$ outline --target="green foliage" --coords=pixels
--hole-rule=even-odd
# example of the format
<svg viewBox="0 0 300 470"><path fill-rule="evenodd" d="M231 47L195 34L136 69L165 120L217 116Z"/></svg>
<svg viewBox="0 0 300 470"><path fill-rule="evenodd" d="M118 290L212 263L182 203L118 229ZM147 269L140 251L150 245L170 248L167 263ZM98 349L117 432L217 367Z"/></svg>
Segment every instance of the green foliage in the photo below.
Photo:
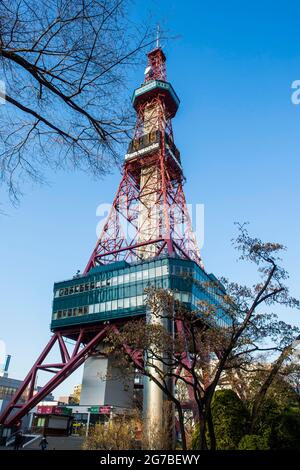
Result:
<svg viewBox="0 0 300 470"><path fill-rule="evenodd" d="M197 425L196 424L195 429L192 438L191 445L191 449L194 450L198 450L199 448L199 426Z"/></svg>
<svg viewBox="0 0 300 470"><path fill-rule="evenodd" d="M268 450L269 448L268 444L265 438L262 436L254 434L247 434L242 437L242 438L238 446L238 450Z"/></svg>
<svg viewBox="0 0 300 470"><path fill-rule="evenodd" d="M272 447L276 449L289 450L300 450L300 408L294 407L283 412L278 419L273 438Z"/></svg>
<svg viewBox="0 0 300 470"><path fill-rule="evenodd" d="M255 429L255 433L261 436L268 444L272 448L274 447L274 443L276 438L276 428L278 425L282 411L281 405L272 398L265 398L264 402L256 423Z"/></svg>
<svg viewBox="0 0 300 470"><path fill-rule="evenodd" d="M297 404L293 406L283 409L281 399L279 402L273 398L266 398L256 423L255 429L253 434L248 434L249 430L250 417L244 402L231 390L217 390L214 395L211 407L216 440L216 448L220 450L266 450L270 449L277 450L300 450L300 406ZM192 449L199 449L199 427L196 427L192 441ZM206 430L206 436L209 447L210 445L209 434Z"/></svg>
<svg viewBox="0 0 300 470"><path fill-rule="evenodd" d="M219 390L215 392L212 402L212 416L214 425L216 440L216 449L229 450L236 449L243 435L246 434L249 420L249 414L247 408L237 394L231 390Z"/></svg>
<svg viewBox="0 0 300 470"><path fill-rule="evenodd" d="M215 392L211 406L216 442L216 448L220 450L231 450L236 449L243 435L246 434L249 420L249 414L246 407L240 398L231 390L219 390ZM196 428L192 442L192 449L199 449L199 428ZM210 446L210 441L208 432L206 433L208 444Z"/></svg>
<svg viewBox="0 0 300 470"><path fill-rule="evenodd" d="M192 437L191 448L193 450L198 450L199 448L199 437L200 439L199 430L199 425L196 425L194 433Z"/></svg>

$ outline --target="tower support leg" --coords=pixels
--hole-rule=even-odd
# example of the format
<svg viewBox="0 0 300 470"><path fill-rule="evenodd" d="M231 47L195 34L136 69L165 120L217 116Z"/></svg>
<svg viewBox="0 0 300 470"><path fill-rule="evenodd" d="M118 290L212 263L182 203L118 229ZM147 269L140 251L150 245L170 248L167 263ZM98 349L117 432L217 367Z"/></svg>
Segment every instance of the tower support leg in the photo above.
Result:
<svg viewBox="0 0 300 470"><path fill-rule="evenodd" d="M82 328L76 331L72 331L72 335L76 340L72 354L69 354L67 347L64 341L63 335L67 335L67 332L55 332L18 390L0 417L0 424L7 426L11 426L17 423L33 408L59 385L73 372L82 364L93 351L97 344L104 339L107 334L110 327L106 325L99 325L99 327L94 329ZM38 370L43 370L54 374L50 380L34 395L34 384ZM56 343L58 343L61 356L61 362L55 363L43 363Z"/></svg>
<svg viewBox="0 0 300 470"><path fill-rule="evenodd" d="M171 389L174 387L173 381L167 376L167 364L159 358L163 358L164 352L157 351L156 357L149 355L146 361L146 365L153 379L147 376L144 377L143 411L144 417L144 427L145 445L149 449L159 449L174 448L175 438L174 431L175 427L174 410L173 403L170 403L167 396L157 383L167 383L168 387L172 394L175 392ZM145 320L151 324L157 324L166 329L169 334L173 334L173 322L170 318L170 312L164 312L162 307L153 310L148 307ZM155 351L157 345L150 348Z"/></svg>

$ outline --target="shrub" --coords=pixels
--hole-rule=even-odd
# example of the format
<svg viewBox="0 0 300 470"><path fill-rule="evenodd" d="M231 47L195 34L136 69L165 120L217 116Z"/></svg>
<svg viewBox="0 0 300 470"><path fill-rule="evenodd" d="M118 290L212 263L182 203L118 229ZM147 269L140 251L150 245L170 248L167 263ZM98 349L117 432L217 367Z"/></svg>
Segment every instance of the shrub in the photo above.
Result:
<svg viewBox="0 0 300 470"><path fill-rule="evenodd" d="M136 436L137 426L136 420L132 419L114 419L114 420L105 424L97 424L90 432L83 444L83 449L88 450L128 450L137 448Z"/></svg>
<svg viewBox="0 0 300 470"><path fill-rule="evenodd" d="M247 434L242 437L238 446L239 451L240 450L268 450L269 448L268 444L263 436L258 435L254 434Z"/></svg>
<svg viewBox="0 0 300 470"><path fill-rule="evenodd" d="M237 394L231 390L219 390L215 392L212 402L211 408L216 440L216 448L220 450L232 450L237 449L239 443L243 435L246 434L249 418L249 414L247 408ZM199 427L197 427L194 434L192 442L192 449L199 449ZM207 434L208 447L210 445L208 431Z"/></svg>

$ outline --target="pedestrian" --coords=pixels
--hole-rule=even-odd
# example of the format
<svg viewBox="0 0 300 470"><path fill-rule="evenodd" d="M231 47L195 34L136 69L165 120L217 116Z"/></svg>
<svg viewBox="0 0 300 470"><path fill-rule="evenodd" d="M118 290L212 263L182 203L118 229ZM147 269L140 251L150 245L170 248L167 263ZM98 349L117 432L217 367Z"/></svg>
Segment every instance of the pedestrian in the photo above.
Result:
<svg viewBox="0 0 300 470"><path fill-rule="evenodd" d="M17 431L16 436L15 434L14 446L14 450L19 450L21 446L23 439L22 433L21 431Z"/></svg>
<svg viewBox="0 0 300 470"><path fill-rule="evenodd" d="M40 444L41 450L45 451L43 450L46 450L48 443L47 438L46 440L46 435L44 434L41 440L39 446Z"/></svg>

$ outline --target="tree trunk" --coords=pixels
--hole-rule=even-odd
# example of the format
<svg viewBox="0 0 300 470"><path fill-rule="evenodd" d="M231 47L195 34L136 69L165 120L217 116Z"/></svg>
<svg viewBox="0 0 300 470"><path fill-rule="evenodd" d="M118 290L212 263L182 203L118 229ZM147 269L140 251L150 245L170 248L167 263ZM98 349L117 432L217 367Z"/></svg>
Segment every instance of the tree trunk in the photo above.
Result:
<svg viewBox="0 0 300 470"><path fill-rule="evenodd" d="M279 371L284 361L292 349L292 345L288 345L282 352L278 358L274 363L267 377L263 383L260 389L255 398L252 408L250 429L251 433L254 433L255 427L259 413L261 409L264 399L268 390Z"/></svg>
<svg viewBox="0 0 300 470"><path fill-rule="evenodd" d="M207 422L210 440L210 450L216 450L216 440L213 422L212 415L210 407L207 414Z"/></svg>
<svg viewBox="0 0 300 470"><path fill-rule="evenodd" d="M205 432L206 430L206 420L203 414L200 418L199 416L199 450L207 450L207 444Z"/></svg>
<svg viewBox="0 0 300 470"><path fill-rule="evenodd" d="M187 450L186 438L184 422L184 417L181 406L176 406L177 408L179 425L181 434L182 442L182 450Z"/></svg>

